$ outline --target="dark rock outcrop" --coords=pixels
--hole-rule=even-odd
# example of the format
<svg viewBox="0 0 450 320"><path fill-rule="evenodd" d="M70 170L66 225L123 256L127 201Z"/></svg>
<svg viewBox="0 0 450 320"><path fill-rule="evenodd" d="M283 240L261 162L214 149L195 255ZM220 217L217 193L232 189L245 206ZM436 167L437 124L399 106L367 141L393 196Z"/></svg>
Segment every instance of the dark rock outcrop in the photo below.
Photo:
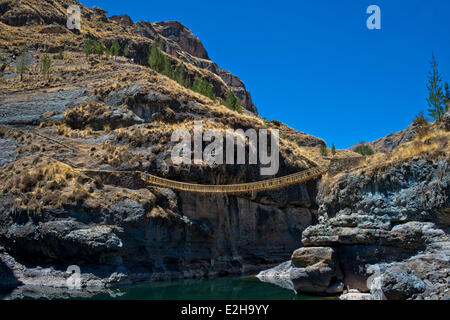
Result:
<svg viewBox="0 0 450 320"><path fill-rule="evenodd" d="M294 254L292 266L282 265L283 273L288 272L293 281L291 269L295 267L294 262L301 267L323 260L325 251L316 247L327 247L335 251L336 260L342 272L342 278L337 276L336 280L342 280L348 290L358 290L358 292L371 292L372 299L443 299L448 293L450 250L450 244L448 216L449 212L450 178L447 161L427 161L419 158L407 163L401 163L380 173L376 171L359 175L353 174L343 174L334 185L320 187L318 196L319 208L319 224L307 228L303 233L303 243L307 248L300 249L300 254ZM365 298L355 293L349 292L342 299ZM305 281L312 281L318 278L313 274ZM321 280L327 282L330 278L322 275Z"/></svg>
<svg viewBox="0 0 450 320"><path fill-rule="evenodd" d="M271 120L273 121L267 122L270 124L271 128L276 129L280 131L280 137L281 137L289 141L295 142L297 145L307 147L316 147L327 146L324 140L296 130L276 120Z"/></svg>
<svg viewBox="0 0 450 320"><path fill-rule="evenodd" d="M74 264L81 266L84 275L83 285L102 285L144 279L161 279L223 275L257 270L276 263L296 247L301 233L311 222L311 212L307 209L294 209L282 210L233 197L211 197L176 194L169 190L151 191L143 189L135 191L140 200L126 199L113 202L105 208L90 206L89 202L46 210L42 213L13 209L13 204L3 197L0 218L0 242L11 252L24 263L25 268L14 268L15 277L26 283L33 283L24 272L34 272L38 278L45 270L48 283L61 280L49 280L52 276L58 279L58 271L35 269L33 265L61 265L64 269L67 265ZM102 191L102 198L113 199L113 191L108 189ZM116 277L115 273L120 274L120 280ZM7 214L14 210L14 215Z"/></svg>
<svg viewBox="0 0 450 320"><path fill-rule="evenodd" d="M62 120L64 112L70 107L89 102L98 101L90 89L69 89L48 93L40 92L25 94L18 94L11 96L4 96L0 98L0 103L2 107L0 110L0 124L39 124L40 121L57 120ZM52 114L52 117L46 117L45 114ZM32 108L29 107L32 103Z"/></svg>
<svg viewBox="0 0 450 320"><path fill-rule="evenodd" d="M282 287L292 289L298 293L319 294L336 294L342 292L343 288L342 280L342 276L337 263L335 251L331 248L314 247L304 248L296 250L292 256L291 260L276 267L259 273L258 278L262 281L276 284Z"/></svg>
<svg viewBox="0 0 450 320"><path fill-rule="evenodd" d="M384 153L392 151L400 145L404 143L409 142L413 140L416 134L416 129L413 124L407 128L403 130L398 132L392 133L384 137L371 142L365 143L359 143L352 147L348 149L354 151L362 145L367 145L371 147L375 152L384 152Z"/></svg>
<svg viewBox="0 0 450 320"><path fill-rule="evenodd" d="M103 130L104 128L113 129L124 127L128 127L137 124L141 124L145 121L139 117L125 106L124 105L112 107L101 103L88 103L86 104L82 104L76 107L68 109L64 114L64 120L71 128L78 129L83 129L89 126L90 127L95 130Z"/></svg>
<svg viewBox="0 0 450 320"><path fill-rule="evenodd" d="M158 33L166 38L171 40L178 44L182 50L190 54L195 57L203 59L209 60L209 57L202 43L192 32L192 31L178 21L162 21L153 23L153 26Z"/></svg>
<svg viewBox="0 0 450 320"><path fill-rule="evenodd" d="M389 300L405 300L413 296L424 292L426 287L425 283L421 279L415 275L414 271L409 268L405 268L404 266L397 266L388 267L383 273L381 280L381 290L385 296Z"/></svg>
<svg viewBox="0 0 450 320"><path fill-rule="evenodd" d="M131 18L127 15L123 14L124 15L114 15L110 17L108 19L116 22L125 27L133 26L134 24L134 23Z"/></svg>
<svg viewBox="0 0 450 320"><path fill-rule="evenodd" d="M30 0L24 0L20 1L12 0L4 0L0 5L0 21L11 26L23 26L31 24L45 24L49 25L55 23L61 25L65 25L67 17L64 11L54 6L51 2L43 1L37 7L35 2ZM75 3L74 1L66 0L62 1L67 6L71 3Z"/></svg>

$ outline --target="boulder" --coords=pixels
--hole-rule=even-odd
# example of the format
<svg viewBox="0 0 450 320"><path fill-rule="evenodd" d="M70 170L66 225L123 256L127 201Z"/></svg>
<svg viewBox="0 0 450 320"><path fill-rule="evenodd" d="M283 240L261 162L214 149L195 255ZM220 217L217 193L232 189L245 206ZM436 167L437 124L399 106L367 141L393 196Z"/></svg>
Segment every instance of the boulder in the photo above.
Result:
<svg viewBox="0 0 450 320"><path fill-rule="evenodd" d="M101 8L97 6L94 6L91 8L95 14L102 16L106 16L108 12Z"/></svg>
<svg viewBox="0 0 450 320"><path fill-rule="evenodd" d="M123 14L124 15L114 15L110 17L108 19L116 22L121 25L125 27L129 26L133 26L134 23L133 22L131 18L127 15Z"/></svg>
<svg viewBox="0 0 450 320"><path fill-rule="evenodd" d="M424 292L426 288L425 283L410 269L403 266L392 266L387 269L382 273L381 280L381 289L384 294L388 300L405 300L410 298L417 294Z"/></svg>
<svg viewBox="0 0 450 320"><path fill-rule="evenodd" d="M15 261L9 257L3 247L0 246L0 288L1 286L4 290L4 287L14 287L20 285L21 283L16 277L12 269L14 268L14 263Z"/></svg>
<svg viewBox="0 0 450 320"><path fill-rule="evenodd" d="M67 125L74 129L83 129L89 126L94 130L103 130L106 128L113 129L135 125L144 123L144 121L125 106L114 107L108 106L102 103L87 103L68 109L64 114L64 120Z"/></svg>
<svg viewBox="0 0 450 320"><path fill-rule="evenodd" d="M366 293L362 293L356 290L350 290L350 291L343 294L338 298L341 300L354 301L371 300L371 298L370 294Z"/></svg>
<svg viewBox="0 0 450 320"><path fill-rule="evenodd" d="M272 283L285 288L290 288L294 290L298 293L317 294L325 295L338 293L342 291L344 287L341 281L342 275L336 263L335 251L331 248L302 248L295 251L292 257L292 260L282 264L274 268L261 272L257 277L262 281Z"/></svg>
<svg viewBox="0 0 450 320"><path fill-rule="evenodd" d="M325 263L319 263L319 264L312 266L304 268L293 268L291 271L291 278L293 282L295 290L299 293L318 294L322 294L326 293L332 284L332 280L336 275L335 265L329 265Z"/></svg>
<svg viewBox="0 0 450 320"><path fill-rule="evenodd" d="M0 124L38 124L42 121L48 121L50 120L59 121L63 119L63 113L70 107L77 105L95 101L97 100L90 89L68 89L48 93L34 92L23 94L12 99L6 99L6 97L0 97L0 105L2 105L0 121ZM51 113L54 113L51 118L46 117Z"/></svg>
<svg viewBox="0 0 450 320"><path fill-rule="evenodd" d="M202 43L192 32L192 31L178 21L161 21L153 24L153 26L157 31L158 33L171 40L177 43L181 48L183 50L196 57L209 60L209 57Z"/></svg>
<svg viewBox="0 0 450 320"><path fill-rule="evenodd" d="M291 260L293 266L298 268L302 268L315 265L315 264L322 263L330 265L334 263L335 258L334 254L334 250L331 248L325 247L323 248L301 248L295 251L292 256Z"/></svg>

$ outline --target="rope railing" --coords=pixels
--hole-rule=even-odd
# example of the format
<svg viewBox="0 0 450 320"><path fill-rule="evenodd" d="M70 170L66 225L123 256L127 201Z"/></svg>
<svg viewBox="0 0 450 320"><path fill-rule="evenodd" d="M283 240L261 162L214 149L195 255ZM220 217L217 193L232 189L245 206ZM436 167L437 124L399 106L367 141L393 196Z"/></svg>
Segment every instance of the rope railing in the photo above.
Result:
<svg viewBox="0 0 450 320"><path fill-rule="evenodd" d="M85 169L74 169L84 172L97 173L126 174L141 174L142 180L148 184L153 186L172 189L180 191L209 194L238 194L274 190L293 185L303 183L323 175L329 170L325 167L316 167L287 176L256 182L239 184L223 185L207 185L188 183L171 180L159 177L140 171L116 171Z"/></svg>

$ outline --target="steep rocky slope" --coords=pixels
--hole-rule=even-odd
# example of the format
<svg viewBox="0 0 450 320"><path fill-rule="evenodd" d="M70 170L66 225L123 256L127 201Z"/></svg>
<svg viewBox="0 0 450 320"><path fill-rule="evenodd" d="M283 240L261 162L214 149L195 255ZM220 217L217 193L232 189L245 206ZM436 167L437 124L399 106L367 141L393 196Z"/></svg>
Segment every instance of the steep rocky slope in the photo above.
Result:
<svg viewBox="0 0 450 320"><path fill-rule="evenodd" d="M100 39L109 48L114 41L119 41L121 48L129 47L129 57L139 64L146 65L150 47L155 39L159 39L163 50L167 53L173 65L184 64L191 79L197 74L213 83L215 93L219 97L225 98L228 89L232 89L241 100L243 107L250 112L256 114L257 110L252 101L251 96L240 79L226 70L222 69L209 59L208 55L200 40L186 27L177 21L166 21L153 23L145 21L133 22L127 15L107 17L107 12L97 7L89 8L82 5L75 0L34 1L28 0L1 0L0 5L0 47L8 53L17 54L25 48L31 50L44 50L55 53L61 50L74 51L79 51L86 39ZM67 8L72 5L78 5L81 10L81 30L70 30L65 26L68 18Z"/></svg>
<svg viewBox="0 0 450 320"><path fill-rule="evenodd" d="M449 157L450 152L448 132L435 128L433 132L423 138L417 138L398 147L391 154L378 154L364 161L357 170L326 178L321 182L317 198L319 204L318 217L319 223L306 229L301 237L304 247L294 252L291 261L261 273L259 278L302 292L325 294L346 292L341 299L448 299L450 267L450 239L449 235L450 211L449 207L450 183Z"/></svg>
<svg viewBox="0 0 450 320"><path fill-rule="evenodd" d="M393 151L396 147L403 143L410 141L413 137L413 133L410 127L398 132L392 133L386 136L371 142L362 142L355 145L349 148L349 149L353 151L357 150L360 146L364 145L368 145L370 148L376 152L382 152L384 153Z"/></svg>
<svg viewBox="0 0 450 320"><path fill-rule="evenodd" d="M64 27L65 8L76 1L56 1L1 1L0 44L3 49L4 76L1 84L0 111L1 117L0 144L5 152L0 155L0 235L2 284L32 284L64 286L69 275L65 272L68 265L79 265L83 271L82 284L86 286L121 284L139 280L213 276L249 272L273 265L287 258L300 243L302 231L314 221L316 181L275 191L236 196L194 194L147 186L134 171L141 171L179 181L208 184L225 184L257 181L269 178L261 176L261 165L221 165L213 167L202 164L176 166L171 161L171 134L179 128L192 132L194 121L202 119L204 128L214 128L223 132L227 129L280 129L280 177L315 166L314 160L320 160L319 147L324 144L323 140L294 130L278 122L268 122L257 116L249 94L239 79L211 62L202 44L188 29L178 22L133 22L126 16L107 17L102 9L82 7L82 33L69 31ZM184 64L191 78L197 74L212 81L218 99L214 101L185 87L145 66L152 40L160 38L166 53L172 64ZM99 38L108 46L114 41L130 48L130 57L86 56L79 47L87 38ZM23 47L33 57L32 63L22 82L10 66ZM236 92L248 112L241 114L221 105L220 100L230 88ZM53 64L49 80L39 73L40 52L49 51ZM120 174L83 173L75 168L129 172ZM63 48L63 58L57 56Z"/></svg>

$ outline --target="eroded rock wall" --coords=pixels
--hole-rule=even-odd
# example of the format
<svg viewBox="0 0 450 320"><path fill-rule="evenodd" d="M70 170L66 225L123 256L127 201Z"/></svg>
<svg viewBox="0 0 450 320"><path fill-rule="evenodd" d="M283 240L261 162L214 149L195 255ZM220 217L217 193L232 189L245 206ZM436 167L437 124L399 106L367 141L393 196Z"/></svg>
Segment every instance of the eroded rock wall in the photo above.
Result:
<svg viewBox="0 0 450 320"><path fill-rule="evenodd" d="M323 183L318 193L319 213L319 223L306 229L303 233L303 244L313 258L302 260L308 262L300 266L296 264L298 254L294 253L291 261L260 274L263 280L276 277L284 279L280 285L286 288L286 281L299 292L330 293L330 288L342 285L338 293L345 289L349 292L343 299L353 299L356 294L350 290L357 290L362 294L358 298L368 298L363 294L369 292L372 299L441 299L448 295L450 262L449 214L450 176L447 160L435 161L418 158L411 161L399 163L393 167L382 171L343 174L336 183L329 185ZM328 269L318 262L327 248L332 249L336 258L335 262L328 262ZM312 292L311 283L320 283Z"/></svg>

